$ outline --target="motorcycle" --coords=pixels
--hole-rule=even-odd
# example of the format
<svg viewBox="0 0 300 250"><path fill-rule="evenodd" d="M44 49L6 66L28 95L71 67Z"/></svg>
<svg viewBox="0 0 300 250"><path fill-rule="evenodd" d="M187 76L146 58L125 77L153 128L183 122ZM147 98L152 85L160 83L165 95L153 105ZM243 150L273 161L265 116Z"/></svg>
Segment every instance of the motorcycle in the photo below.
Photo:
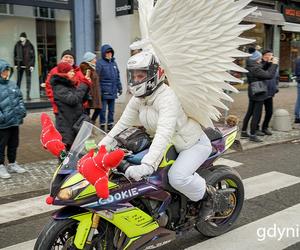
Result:
<svg viewBox="0 0 300 250"><path fill-rule="evenodd" d="M51 220L44 227L40 233L34 247L35 250L62 249L151 249L163 246L176 239L177 236L194 228L203 235L211 237L220 235L230 230L239 216L244 203L244 188L239 174L233 169L226 166L213 164L219 157L234 144L237 133L237 126L230 127L226 125L219 126L215 129L209 129L205 131L212 143L213 151L210 156L196 172L205 178L207 183L215 187L218 193L229 189L233 190L228 196L222 196L212 217L207 220L201 219L202 202L192 202L185 196L172 188L168 182L168 171L176 159L177 155L174 145L169 145L164 154L158 170L150 176L144 178L140 181L131 181L124 176L124 169L130 164L139 164L148 149L135 154L126 150L126 155L119 167L111 171L108 183L110 194L107 199L99 198L96 194L95 188L78 172L76 166L79 159L91 149L97 148L97 144L105 136L104 132L90 123L84 122L68 154L57 168L50 185L50 196L53 197L52 205L65 206L53 213ZM115 139L109 147L113 150L118 147L118 142Z"/></svg>

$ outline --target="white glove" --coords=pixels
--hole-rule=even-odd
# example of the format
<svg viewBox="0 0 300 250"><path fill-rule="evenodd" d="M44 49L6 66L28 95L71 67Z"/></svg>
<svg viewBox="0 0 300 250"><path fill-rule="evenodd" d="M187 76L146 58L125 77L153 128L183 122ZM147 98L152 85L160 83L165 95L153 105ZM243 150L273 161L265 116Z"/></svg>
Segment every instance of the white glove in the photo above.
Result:
<svg viewBox="0 0 300 250"><path fill-rule="evenodd" d="M154 168L151 166L146 164L142 164L140 165L135 165L128 167L128 168L125 173L125 175L127 178L131 177L133 179L137 181L141 180L143 176L151 175L154 171Z"/></svg>
<svg viewBox="0 0 300 250"><path fill-rule="evenodd" d="M34 71L34 67L30 66L32 67L29 68L31 73L32 72Z"/></svg>

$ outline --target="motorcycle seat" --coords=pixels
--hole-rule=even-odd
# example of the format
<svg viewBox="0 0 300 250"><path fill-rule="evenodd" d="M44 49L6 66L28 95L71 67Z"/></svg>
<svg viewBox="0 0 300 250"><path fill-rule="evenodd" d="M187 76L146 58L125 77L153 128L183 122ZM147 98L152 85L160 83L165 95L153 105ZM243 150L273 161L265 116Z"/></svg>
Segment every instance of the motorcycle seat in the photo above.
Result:
<svg viewBox="0 0 300 250"><path fill-rule="evenodd" d="M221 132L217 129L216 129L209 127L210 128L206 128L204 131L207 136L210 140L211 142L217 140L221 139L223 136Z"/></svg>

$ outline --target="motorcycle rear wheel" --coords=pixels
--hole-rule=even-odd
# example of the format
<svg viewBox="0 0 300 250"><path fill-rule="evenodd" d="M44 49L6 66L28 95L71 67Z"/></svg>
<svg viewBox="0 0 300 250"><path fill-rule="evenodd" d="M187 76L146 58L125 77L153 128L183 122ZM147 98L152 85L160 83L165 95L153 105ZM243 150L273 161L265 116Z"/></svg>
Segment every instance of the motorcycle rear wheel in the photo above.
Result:
<svg viewBox="0 0 300 250"><path fill-rule="evenodd" d="M73 245L74 237L75 236L78 224L78 221L70 219L62 220L57 220L51 219L45 226L39 235L34 247L34 250L57 250L61 249L68 250L76 250L77 248ZM106 230L113 230L108 223L104 222L99 224L98 233L94 235L92 242L91 250L94 249L99 250L104 249L111 250L115 249L113 246L113 240L112 233Z"/></svg>
<svg viewBox="0 0 300 250"><path fill-rule="evenodd" d="M228 212L224 219L210 219L206 221L201 221L196 225L196 229L202 234L209 237L214 237L223 234L231 229L234 225L234 223L238 218L244 203L244 187L240 175L233 169L227 166L220 165L214 167L210 173L205 176L206 182L211 185L217 188L221 188L221 186L225 184L229 188L233 188L237 191L232 195L231 199L234 204L234 209Z"/></svg>

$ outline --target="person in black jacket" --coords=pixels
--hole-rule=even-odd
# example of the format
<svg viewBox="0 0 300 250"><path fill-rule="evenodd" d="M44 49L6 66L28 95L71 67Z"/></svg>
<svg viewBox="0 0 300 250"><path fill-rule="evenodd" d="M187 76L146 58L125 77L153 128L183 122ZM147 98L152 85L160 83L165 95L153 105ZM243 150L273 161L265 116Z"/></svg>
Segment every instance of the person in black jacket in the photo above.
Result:
<svg viewBox="0 0 300 250"><path fill-rule="evenodd" d="M261 64L262 54L258 51L254 51L247 61L246 69L248 70L247 76L248 82L248 90L249 104L248 109L243 122L241 137L249 137L251 141L258 142L262 142L262 140L258 138L256 132L261 115L264 101L268 96L267 92L262 93L254 95L251 88L251 84L258 81L263 81L271 79L275 76L278 65L278 59L274 57L272 63L267 70L262 69L263 65ZM252 116L250 128L250 136L247 132L247 129L249 121Z"/></svg>
<svg viewBox="0 0 300 250"><path fill-rule="evenodd" d="M34 48L32 44L27 38L26 32L22 32L20 35L20 39L16 44L14 48L14 59L15 69L17 69L17 84L19 88L20 88L24 71L25 71L26 75L26 96L27 100L31 100L30 96L31 82L31 73L33 72L35 63L35 52Z"/></svg>
<svg viewBox="0 0 300 250"><path fill-rule="evenodd" d="M273 113L273 98L278 91L278 87L279 75L278 68L273 78L269 80L265 80L265 82L267 86L267 93L268 97L264 100L265 114L264 120L261 127L261 132L265 135L272 135L272 133L269 129L269 123L272 117ZM273 56L273 52L271 50L267 49L262 52L262 61L263 69L266 70L272 65Z"/></svg>
<svg viewBox="0 0 300 250"><path fill-rule="evenodd" d="M76 136L77 131L73 127L78 120L84 112L83 105L84 99L89 91L89 84L86 82L82 82L76 87L74 82L74 78L75 72L71 65L67 63L60 63L57 65L58 73L53 75L50 81L53 90L54 100L57 105L58 109L57 119L56 123L57 129L61 134L63 138L63 141L66 145L66 149L69 150Z"/></svg>

